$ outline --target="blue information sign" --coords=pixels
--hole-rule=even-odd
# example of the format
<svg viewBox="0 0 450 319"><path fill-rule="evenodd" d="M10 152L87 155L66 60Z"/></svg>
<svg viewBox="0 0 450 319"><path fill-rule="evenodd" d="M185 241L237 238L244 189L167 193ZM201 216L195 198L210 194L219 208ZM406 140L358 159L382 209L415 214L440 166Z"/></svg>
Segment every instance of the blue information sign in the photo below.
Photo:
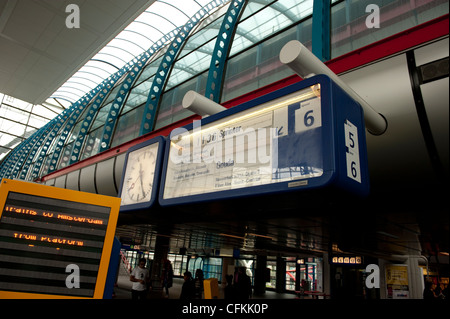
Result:
<svg viewBox="0 0 450 319"><path fill-rule="evenodd" d="M311 78L193 123L187 126L173 130L166 147L159 196L159 201L162 206L268 194L326 188L332 187L363 196L368 194L369 184L365 131L362 107L325 75L318 75Z"/></svg>

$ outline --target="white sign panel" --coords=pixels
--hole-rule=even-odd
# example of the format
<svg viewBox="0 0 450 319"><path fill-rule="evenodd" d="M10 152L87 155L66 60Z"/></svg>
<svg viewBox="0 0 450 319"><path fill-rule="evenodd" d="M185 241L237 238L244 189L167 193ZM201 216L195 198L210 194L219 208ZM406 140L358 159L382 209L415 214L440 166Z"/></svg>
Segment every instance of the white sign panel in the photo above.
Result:
<svg viewBox="0 0 450 319"><path fill-rule="evenodd" d="M347 168L347 176L352 179L360 183L361 183L361 175L359 149L358 135L358 131L357 127L347 120L344 124L345 132L345 145L347 148L346 158Z"/></svg>
<svg viewBox="0 0 450 319"><path fill-rule="evenodd" d="M321 109L320 86L313 86L271 101L222 118L214 122L201 126L201 121L194 122L191 130L179 128L172 131L165 181L163 198L167 199L229 190L321 176L323 172L321 133L322 120Z"/></svg>

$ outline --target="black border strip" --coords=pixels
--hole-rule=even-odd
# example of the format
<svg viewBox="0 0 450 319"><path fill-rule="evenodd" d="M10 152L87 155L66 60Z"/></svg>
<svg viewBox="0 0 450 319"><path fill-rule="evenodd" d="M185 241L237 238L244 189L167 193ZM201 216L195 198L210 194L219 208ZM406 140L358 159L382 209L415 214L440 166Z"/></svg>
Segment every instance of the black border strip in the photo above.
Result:
<svg viewBox="0 0 450 319"><path fill-rule="evenodd" d="M421 82L420 70L416 65L415 55L413 50L406 52L407 64L411 82L411 86L419 122L430 160L438 182L444 183L445 171L442 162L441 162L433 136L431 128L426 111L424 100L420 86Z"/></svg>

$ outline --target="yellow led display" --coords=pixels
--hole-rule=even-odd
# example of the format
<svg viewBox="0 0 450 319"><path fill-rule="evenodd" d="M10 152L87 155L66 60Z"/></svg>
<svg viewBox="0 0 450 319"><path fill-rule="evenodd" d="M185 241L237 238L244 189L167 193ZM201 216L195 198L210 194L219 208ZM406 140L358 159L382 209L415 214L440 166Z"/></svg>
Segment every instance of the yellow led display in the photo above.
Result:
<svg viewBox="0 0 450 319"><path fill-rule="evenodd" d="M22 181L3 179L0 185L0 298L52 299L73 298L90 298L101 299L103 296L113 242L120 206L120 198L106 196L59 188Z"/></svg>

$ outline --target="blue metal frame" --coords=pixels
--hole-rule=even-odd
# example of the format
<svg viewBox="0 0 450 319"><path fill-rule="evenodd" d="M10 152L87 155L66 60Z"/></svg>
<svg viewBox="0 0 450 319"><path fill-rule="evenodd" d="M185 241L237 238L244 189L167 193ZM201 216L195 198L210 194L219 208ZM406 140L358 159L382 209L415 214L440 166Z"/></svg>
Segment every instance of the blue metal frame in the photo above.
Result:
<svg viewBox="0 0 450 319"><path fill-rule="evenodd" d="M225 16L218 34L213 52L208 75L205 96L213 101L218 103L220 102L223 78L225 66L228 55L232 42L237 24L240 16L247 1L245 0L232 0L232 1Z"/></svg>
<svg viewBox="0 0 450 319"><path fill-rule="evenodd" d="M27 177L27 175L33 177L33 179L37 177L37 174L33 174L29 171L29 167L33 164L33 160L42 144L45 140L45 138L48 133L55 124L52 120L43 127L32 136L29 141L29 145L32 145L30 150L27 155L28 159L24 166L22 168L19 178L25 180Z"/></svg>
<svg viewBox="0 0 450 319"><path fill-rule="evenodd" d="M89 108L86 113L86 115L78 132L76 140L74 142L74 146L71 153L69 161L69 165L77 162L81 153L81 150L84 144L86 136L98 110L108 96L109 90L113 90L115 83L124 75L124 70L121 70L113 75L112 77L102 82L102 86L101 91L93 103L90 104ZM106 88L108 84L111 88Z"/></svg>
<svg viewBox="0 0 450 319"><path fill-rule="evenodd" d="M42 148L38 151L41 152L47 147L45 153L38 157L34 165L33 171L40 172L44 159L46 159L46 155L51 147L53 140L57 135L57 134L66 122L70 114L70 109L66 109L66 110L55 118L52 122L52 126L50 126L46 133L45 138L43 135L38 142ZM36 174L33 173L33 178L37 178Z"/></svg>
<svg viewBox="0 0 450 319"><path fill-rule="evenodd" d="M42 137L47 129L47 127L51 125L53 123L49 122L43 128L36 132L38 134L35 134L31 137L30 138L29 145L31 145L31 149L27 155L27 160L25 164L23 166L19 175L19 179L26 180L27 176L28 175L32 176L32 175L29 171L29 167L33 164L33 160L41 144L39 141L42 141L41 137Z"/></svg>
<svg viewBox="0 0 450 319"><path fill-rule="evenodd" d="M31 154L36 154L31 152L35 143L40 135L41 134L32 134L34 135L30 137L29 142L25 143L23 143L24 147L20 150L19 155L18 153L19 158L15 165L14 169L12 171L11 176L14 178L18 177L21 178L22 174L18 171L22 172L24 167L28 167L31 163L34 156ZM25 160L27 160L28 161L24 164Z"/></svg>
<svg viewBox="0 0 450 319"><path fill-rule="evenodd" d="M317 56L320 60L325 61L330 60L331 56L331 22L331 0L314 0L313 6L312 33L312 53Z"/></svg>
<svg viewBox="0 0 450 319"><path fill-rule="evenodd" d="M140 55L123 82L113 102L106 120L102 134L102 139L99 146L99 152L109 149L115 127L118 119L123 107L136 79L146 65L148 61L153 55L153 53L158 51L170 39L167 37L160 38L160 45L155 44L150 50Z"/></svg>
<svg viewBox="0 0 450 319"><path fill-rule="evenodd" d="M40 170L46 154L53 153L49 159L50 165L47 172L52 172L58 169L67 139L72 131L82 113L80 106L89 107L86 113L93 112L84 119L72 148L68 165L79 161L89 130L97 112L105 99L97 98L94 103L82 102L83 97L74 104L64 118L54 119L47 125L23 142L4 159L0 167L0 176L4 174L21 176L31 175L28 169L33 166L33 177L37 177L36 169ZM193 28L207 13L218 6L228 2L227 0L213 0L190 19L175 38L164 56L153 81L144 110L139 134L142 135L152 131L155 127L160 100L176 58ZM226 60L236 30L239 17L245 8L246 0L232 0L221 26L212 55L207 81L205 96L220 103L220 94L223 84L223 77ZM330 60L330 0L315 0L313 7L313 34L312 38L313 52L322 60ZM125 67L127 71L138 66L139 70L133 75L129 73L117 94L108 115L103 131L98 152L106 151L110 146L115 128L122 108L131 89L131 85L146 64L138 65L140 60L136 58ZM109 79L90 92L94 98L96 88L107 97L107 90L112 90L115 84ZM114 74L117 81L126 71L122 70ZM39 151L38 159L34 165L31 161ZM146 62L151 57L147 56ZM111 87L106 89L107 84ZM130 78L131 83L127 83ZM79 115L76 110L80 110Z"/></svg>
<svg viewBox="0 0 450 319"><path fill-rule="evenodd" d="M20 160L25 156L24 152L28 150L27 155L34 150L34 154L36 152L35 143L31 150L27 146L33 143L35 139L37 144L42 145L45 140L46 142L50 134L58 130L62 126L60 122L65 120L69 113L68 108L59 115L48 123L42 128L36 132L35 138L25 141L17 148L17 152L14 152L10 158L8 158L9 164L4 172L4 177L8 176L9 177L15 178L20 170L24 160ZM39 161L42 157L38 157L38 159L34 165L38 164L40 169L41 162L40 164Z"/></svg>
<svg viewBox="0 0 450 319"><path fill-rule="evenodd" d="M50 173L57 170L60 157L61 153L64 148L67 138L72 131L74 125L76 125L78 118L83 113L84 109L88 106L90 101L94 98L101 89L104 83L102 83L89 92L83 97L71 106L72 112L68 122L64 128L63 132L59 136L58 140L56 141L54 151L51 160L51 165L48 171Z"/></svg>
<svg viewBox="0 0 450 319"><path fill-rule="evenodd" d="M52 120L46 124L40 129L34 132L29 138L25 140L20 144L13 150L12 150L2 162L0 166L0 178L15 178L16 175L13 176L13 171L18 170L17 166L19 165L18 162L23 163L24 159L22 159L26 150L28 150L27 155L27 163L32 161L36 152L37 151L31 152L36 149L34 147L35 143L39 140L45 131L49 126L53 125ZM32 156L30 159L30 154Z"/></svg>
<svg viewBox="0 0 450 319"><path fill-rule="evenodd" d="M185 41L194 27L198 24L205 15L211 10L225 2L225 0L214 0L201 9L181 28L165 54L158 69L151 87L149 93L147 101L145 105L139 135L143 135L152 131L156 123L156 116L160 101L161 96L172 67Z"/></svg>
<svg viewBox="0 0 450 319"><path fill-rule="evenodd" d="M3 178L10 178L14 169L21 157L23 151L24 151L26 143L25 144L25 140L12 151L10 153L7 158L2 165L2 171L0 172L0 176Z"/></svg>

